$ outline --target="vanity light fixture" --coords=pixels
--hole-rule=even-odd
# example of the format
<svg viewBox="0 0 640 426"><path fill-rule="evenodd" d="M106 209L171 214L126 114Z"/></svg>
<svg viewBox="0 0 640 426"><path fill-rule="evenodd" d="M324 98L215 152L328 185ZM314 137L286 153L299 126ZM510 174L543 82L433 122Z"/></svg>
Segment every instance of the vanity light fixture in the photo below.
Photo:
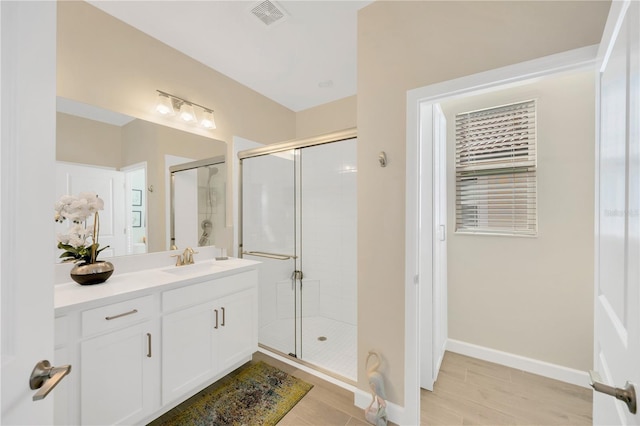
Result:
<svg viewBox="0 0 640 426"><path fill-rule="evenodd" d="M158 102L156 106L156 111L163 115L174 114L173 104L171 99L168 95L161 92L159 96Z"/></svg>
<svg viewBox="0 0 640 426"><path fill-rule="evenodd" d="M205 109L203 113L202 119L200 123L202 127L209 129L216 129L216 124L213 115L213 111Z"/></svg>
<svg viewBox="0 0 640 426"><path fill-rule="evenodd" d="M196 121L196 118L195 111L192 104L185 102L184 101L180 107L180 117L183 121L187 122L191 122Z"/></svg>
<svg viewBox="0 0 640 426"><path fill-rule="evenodd" d="M156 111L165 116L174 115L178 113L180 118L184 121L190 123L196 123L198 120L194 106L202 109L202 113L198 113L202 118L200 125L204 128L212 130L212 129L216 129L216 126L213 114L213 109L197 104L179 97L157 89L158 95L158 102L156 106Z"/></svg>

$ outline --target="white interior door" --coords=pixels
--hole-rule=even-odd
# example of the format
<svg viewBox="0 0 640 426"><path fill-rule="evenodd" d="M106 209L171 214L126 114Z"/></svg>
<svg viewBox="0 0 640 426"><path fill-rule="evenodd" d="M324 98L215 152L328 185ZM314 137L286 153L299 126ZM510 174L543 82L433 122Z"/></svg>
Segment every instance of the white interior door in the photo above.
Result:
<svg viewBox="0 0 640 426"><path fill-rule="evenodd" d="M0 152L1 210L0 214L1 354L1 423L5 425L29 424L53 424L53 399L56 389L44 400L33 401L34 390L29 388L29 377L36 363L45 359L53 362L53 263L50 256L53 241L54 167L55 150L56 48L56 2L0 2L1 78L0 88L2 113L0 117L1 139Z"/></svg>
<svg viewBox="0 0 640 426"><path fill-rule="evenodd" d="M420 312L420 387L429 390L433 389L444 354L447 337L447 267L446 224L447 217L446 188L446 119L439 105L425 104L420 107L420 121L421 131L420 146L422 170L420 170L420 240L419 244Z"/></svg>
<svg viewBox="0 0 640 426"><path fill-rule="evenodd" d="M600 50L598 117L599 140L596 157L596 216L594 369L602 376L602 383L623 388L626 381L640 384L640 133L640 2L613 2ZM596 392L594 396L593 417L594 424L640 424L640 416L630 413L626 405L610 396Z"/></svg>
<svg viewBox="0 0 640 426"><path fill-rule="evenodd" d="M95 192L104 202L104 210L100 212L100 222L99 243L101 248L110 246L100 253L100 259L126 254L126 227L124 221L126 216L125 203L125 177L124 172L109 169L90 166L66 163L56 163L56 198L65 195L77 195L82 192ZM56 228L71 226L67 222L56 225ZM56 259L60 253L58 249ZM58 228L57 233L63 230Z"/></svg>

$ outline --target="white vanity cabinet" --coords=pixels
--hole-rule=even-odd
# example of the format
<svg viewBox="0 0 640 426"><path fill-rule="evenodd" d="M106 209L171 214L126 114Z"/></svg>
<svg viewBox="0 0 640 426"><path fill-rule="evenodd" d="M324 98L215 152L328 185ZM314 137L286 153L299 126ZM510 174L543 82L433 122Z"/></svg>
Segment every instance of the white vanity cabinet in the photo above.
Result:
<svg viewBox="0 0 640 426"><path fill-rule="evenodd" d="M249 358L257 348L257 292L255 288L256 273L253 271L226 278L219 279L217 283L205 282L188 288L178 289L163 294L163 309L169 312L162 317L162 402L167 405L204 383L210 382L211 378L227 373L239 363Z"/></svg>
<svg viewBox="0 0 640 426"><path fill-rule="evenodd" d="M219 303L220 315L220 322L217 331L217 355L220 368L224 369L236 364L244 358L253 354L258 346L258 329L253 325L258 323L258 310L257 291L245 290L222 298Z"/></svg>
<svg viewBox="0 0 640 426"><path fill-rule="evenodd" d="M159 337L157 321L157 298L154 294L83 311L79 315L81 335L79 342L78 368L80 389L79 398L80 423L88 425L105 424L130 424L153 413L158 407L154 393L158 386L157 373L159 366L158 346L153 339Z"/></svg>
<svg viewBox="0 0 640 426"><path fill-rule="evenodd" d="M87 425L108 424L131 424L153 413L157 408L154 396L154 380L157 376L157 358L153 358L150 338L153 325L150 320L82 342L80 361L81 368L80 373L81 390L80 399L81 424Z"/></svg>
<svg viewBox="0 0 640 426"><path fill-rule="evenodd" d="M257 273L252 264L241 263L242 267L200 277L175 278L133 293L129 298L120 291L116 279L113 287L96 287L96 292L113 289L114 297L100 296L86 302L66 305L56 309L56 362L72 364L72 372L55 391L55 424L142 424L149 422L249 360L257 348ZM68 287L69 292L86 297L92 287Z"/></svg>

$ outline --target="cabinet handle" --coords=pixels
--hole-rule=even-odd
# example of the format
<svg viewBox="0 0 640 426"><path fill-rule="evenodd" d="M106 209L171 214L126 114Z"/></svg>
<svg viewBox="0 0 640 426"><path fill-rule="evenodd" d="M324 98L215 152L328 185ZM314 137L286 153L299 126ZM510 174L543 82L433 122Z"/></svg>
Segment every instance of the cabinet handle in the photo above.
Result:
<svg viewBox="0 0 640 426"><path fill-rule="evenodd" d="M112 316L108 316L104 318L107 320L113 320L119 318L137 313L139 311L136 309L131 310L131 311L116 315Z"/></svg>
<svg viewBox="0 0 640 426"><path fill-rule="evenodd" d="M150 358L152 357L152 337L151 333L147 333L147 337L148 349L147 357Z"/></svg>
<svg viewBox="0 0 640 426"><path fill-rule="evenodd" d="M223 307L221 307L222 313L222 321L221 326L225 327L225 308Z"/></svg>
<svg viewBox="0 0 640 426"><path fill-rule="evenodd" d="M216 309L214 310L215 314L215 324L214 329L218 329L219 328L218 319L218 310Z"/></svg>

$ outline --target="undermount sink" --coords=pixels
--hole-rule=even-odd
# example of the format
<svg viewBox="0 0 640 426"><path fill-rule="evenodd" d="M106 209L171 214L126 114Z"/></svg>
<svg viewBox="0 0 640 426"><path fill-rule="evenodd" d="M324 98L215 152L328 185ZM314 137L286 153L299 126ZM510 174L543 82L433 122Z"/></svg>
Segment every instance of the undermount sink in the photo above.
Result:
<svg viewBox="0 0 640 426"><path fill-rule="evenodd" d="M164 272L176 275L187 275L204 274L208 272L215 272L221 268L210 261L208 262L195 263L190 265L176 266L161 270Z"/></svg>

